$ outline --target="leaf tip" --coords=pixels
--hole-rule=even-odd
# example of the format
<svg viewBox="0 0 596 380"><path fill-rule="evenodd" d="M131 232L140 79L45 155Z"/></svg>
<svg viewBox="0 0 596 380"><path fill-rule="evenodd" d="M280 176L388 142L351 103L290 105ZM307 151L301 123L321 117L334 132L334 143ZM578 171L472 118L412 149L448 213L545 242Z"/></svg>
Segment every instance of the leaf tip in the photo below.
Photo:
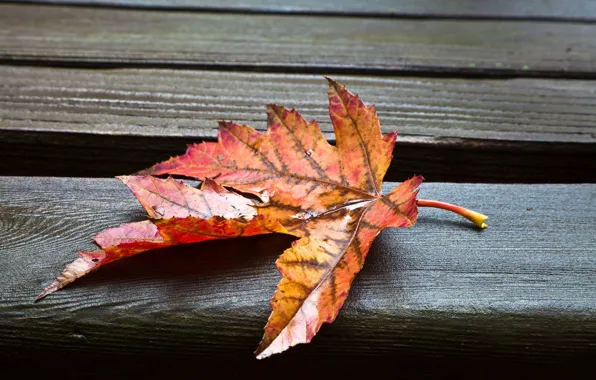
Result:
<svg viewBox="0 0 596 380"><path fill-rule="evenodd" d="M281 120L283 116L285 111L287 111L286 108L280 105L272 103L266 105L267 109L268 123L270 124L274 122L276 118Z"/></svg>
<svg viewBox="0 0 596 380"><path fill-rule="evenodd" d="M54 282L47 287L34 299L34 303L36 303L40 301L50 294L57 290L53 285L54 285Z"/></svg>
<svg viewBox="0 0 596 380"><path fill-rule="evenodd" d="M420 186L425 179L422 175L416 174L410 179L413 180L416 184L416 186Z"/></svg>
<svg viewBox="0 0 596 380"><path fill-rule="evenodd" d="M296 343L283 347L278 347L272 342L266 342L264 338L260 344L258 348L254 352L256 359L259 360L265 359L272 356L272 355L280 353L295 345Z"/></svg>
<svg viewBox="0 0 596 380"><path fill-rule="evenodd" d="M231 121L222 120L218 120L218 125L220 129L227 129L234 125L234 124L236 124Z"/></svg>
<svg viewBox="0 0 596 380"><path fill-rule="evenodd" d="M268 111L276 112L281 110L282 112L286 108L278 104L274 103L270 103L266 105Z"/></svg>
<svg viewBox="0 0 596 380"><path fill-rule="evenodd" d="M128 183L131 177L134 177L130 175L118 175L120 176L116 176L115 178L121 181L126 184ZM146 168L144 171L147 170Z"/></svg>
<svg viewBox="0 0 596 380"><path fill-rule="evenodd" d="M383 136L383 140L387 142L395 143L397 139L398 131L393 131L389 132Z"/></svg>
<svg viewBox="0 0 596 380"><path fill-rule="evenodd" d="M337 91L344 87L339 83L333 79L329 77L325 76L324 78L328 81L329 86L333 88Z"/></svg>
<svg viewBox="0 0 596 380"><path fill-rule="evenodd" d="M65 284L64 284L56 278L50 285L46 286L40 294L34 299L34 303L36 303L40 301L46 297L47 296L53 293L62 288Z"/></svg>
<svg viewBox="0 0 596 380"><path fill-rule="evenodd" d="M263 352L259 353L257 352L259 351L255 351L255 355L257 360L261 360L266 358L270 356L271 355L265 355Z"/></svg>

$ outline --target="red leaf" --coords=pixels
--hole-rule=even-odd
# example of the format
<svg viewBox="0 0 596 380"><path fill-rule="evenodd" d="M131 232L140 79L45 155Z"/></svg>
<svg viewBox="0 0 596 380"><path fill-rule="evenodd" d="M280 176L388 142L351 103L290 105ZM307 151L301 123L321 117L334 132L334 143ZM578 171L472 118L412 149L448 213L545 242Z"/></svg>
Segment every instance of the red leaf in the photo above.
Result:
<svg viewBox="0 0 596 380"><path fill-rule="evenodd" d="M416 190L423 177L413 177L383 197L381 189L382 179L391 161L396 134L392 133L382 136L378 119L374 107L366 107L358 98L336 82L329 80L329 109L337 140L336 147L328 144L315 122L308 123L296 111L273 105L268 106L268 131L262 134L247 126L220 122L218 143L195 144L182 156L173 158L144 171L149 174L178 174L201 179L215 175L223 185L258 195L268 203L257 206L260 213L281 222L290 232L302 237L278 259L277 266L283 277L271 302L273 310L257 353L259 359L280 352L295 344L309 342L323 323L333 321L345 300L354 277L360 270L373 239L385 227L410 227L415 223L417 215Z"/></svg>
<svg viewBox="0 0 596 380"><path fill-rule="evenodd" d="M39 300L90 272L108 263L152 249L161 248L180 244L263 234L278 232L283 233L287 232L278 222L262 215L257 215L253 201L225 189L208 178L204 181L200 190L169 178L164 180L148 176L139 176L127 177L118 177L130 188L153 220L124 224L116 228L109 228L97 235L94 239L101 250L90 252L77 252L81 257L68 264L63 271L35 300Z"/></svg>
<svg viewBox="0 0 596 380"><path fill-rule="evenodd" d="M177 174L204 180L201 191L171 179L161 180L151 177L120 177L131 189L153 220L127 224L101 233L94 239L103 250L83 253L41 294L40 298L106 263L154 248L184 243L274 232L287 232L301 237L276 260L282 278L271 302L272 313L265 328L264 337L256 352L258 359L283 351L296 344L310 342L323 323L334 321L348 294L352 281L361 269L373 239L386 227L411 227L416 221L418 213L416 196L423 177L416 176L402 183L386 195L382 194L382 181L391 161L397 133L382 134L374 106L367 107L361 100L335 81L329 79L329 111L336 135L336 146L329 145L315 121L307 123L298 112L275 105L268 105L268 128L266 133L260 133L248 126L225 122L220 122L218 142L206 142L190 146L184 155L167 160L141 172L145 175ZM422 205L449 209L458 212L484 228L485 216L459 207L434 201L421 201ZM218 183L241 192L257 195L263 202L254 202L216 184L208 178L217 178Z"/></svg>

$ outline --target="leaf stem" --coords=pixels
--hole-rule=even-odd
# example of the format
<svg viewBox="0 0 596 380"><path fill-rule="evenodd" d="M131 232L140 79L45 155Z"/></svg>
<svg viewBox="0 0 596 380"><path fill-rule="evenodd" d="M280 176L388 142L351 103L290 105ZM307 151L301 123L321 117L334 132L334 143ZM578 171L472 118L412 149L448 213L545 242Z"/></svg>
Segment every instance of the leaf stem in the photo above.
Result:
<svg viewBox="0 0 596 380"><path fill-rule="evenodd" d="M444 202L433 200L429 200L417 199L417 206L422 207L431 207L438 208L453 212L458 214L473 222L477 226L480 228L485 228L489 225L483 222L488 219L488 216L463 207Z"/></svg>

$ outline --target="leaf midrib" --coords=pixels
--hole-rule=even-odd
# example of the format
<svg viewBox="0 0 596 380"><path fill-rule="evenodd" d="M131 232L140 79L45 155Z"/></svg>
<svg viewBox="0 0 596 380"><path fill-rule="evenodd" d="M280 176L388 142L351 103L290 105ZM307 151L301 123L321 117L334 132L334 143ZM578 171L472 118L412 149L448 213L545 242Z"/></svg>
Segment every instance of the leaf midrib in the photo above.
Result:
<svg viewBox="0 0 596 380"><path fill-rule="evenodd" d="M311 290L301 303L301 305L291 317L289 320L291 322L295 318L297 314L302 308L306 302L306 301L313 293L319 289L324 282L328 279L331 274L336 268L338 264L344 256L349 248L352 244L356 235L359 230L363 216L367 213L369 209L375 202L373 201L363 210L354 229L349 241L345 246L345 247L329 267L329 269L325 271L317 285ZM282 330L261 353L265 351L274 342L289 325L289 322Z"/></svg>
<svg viewBox="0 0 596 380"><path fill-rule="evenodd" d="M312 156L313 155L308 155L306 150L304 146L300 142L294 133L294 132L278 114L274 111L276 116L280 122L285 128L289 133L293 141L295 146L302 150L302 152L306 155L307 159L313 166L310 166L321 175L326 175L325 171L319 164Z"/></svg>
<svg viewBox="0 0 596 380"><path fill-rule="evenodd" d="M352 192L357 193L362 195L368 199L381 199L378 195L369 193L363 190L348 186L342 184L334 181L320 179L292 174L288 174L281 172L277 171L270 171L261 169L253 168L241 168L220 165L209 168L214 170L219 169L225 168L229 170L234 172L243 171L260 172L270 174L274 174L285 177L295 178L302 181L309 181L322 183L348 190ZM222 181L221 185L228 186L233 188L235 184L223 183ZM238 185L243 185L242 183L238 183Z"/></svg>
<svg viewBox="0 0 596 380"><path fill-rule="evenodd" d="M310 177L306 177L292 174L288 174L280 172L276 169L270 172L262 169L250 168L236 168L238 167L231 168L227 167L228 169L236 171L243 170L255 171L269 173L277 173L283 176L295 178L299 179L303 181L310 181L324 183L349 190L366 196L368 198L379 198L378 194L371 194L365 191L341 184L334 181L326 181L318 179L314 179ZM267 162L269 167L274 168L275 166L265 157L261 154L260 150L256 150L246 142L242 140L235 134L228 130L231 136L232 136L239 142L245 145L251 149L260 156L263 161ZM209 157L215 162L219 162L216 160L210 156ZM218 141L218 144L223 145L222 143ZM373 189L377 186L373 184ZM219 166L222 167L223 165Z"/></svg>
<svg viewBox="0 0 596 380"><path fill-rule="evenodd" d="M358 136L359 142L365 156L366 164L368 168L367 175L368 179L372 185L372 187L377 195L380 195L379 189L377 187L375 179L373 175L373 172L368 151L361 134L356 121L349 112L346 104L343 98L339 95L338 91L334 87L334 89L344 108ZM356 97L357 101L359 99Z"/></svg>
<svg viewBox="0 0 596 380"><path fill-rule="evenodd" d="M342 252L332 264L330 265L328 270L326 270L318 284L309 292L307 297L305 297L300 306L289 320L291 321L295 318L296 314L301 310L306 301L329 277L340 261L344 256L349 248L352 244L357 233L361 225L364 216L375 203L386 197L382 196L377 199L370 202L362 212L354 229L349 241L346 245ZM407 201L402 202L395 205L387 198L393 206L392 209L397 213L405 216L405 214L399 210L400 206L404 205ZM272 340L271 344L278 338L281 332ZM282 331L286 329L289 326L287 324ZM317 215L316 219L321 215ZM384 230L384 227L379 228ZM265 348L262 352L266 350Z"/></svg>

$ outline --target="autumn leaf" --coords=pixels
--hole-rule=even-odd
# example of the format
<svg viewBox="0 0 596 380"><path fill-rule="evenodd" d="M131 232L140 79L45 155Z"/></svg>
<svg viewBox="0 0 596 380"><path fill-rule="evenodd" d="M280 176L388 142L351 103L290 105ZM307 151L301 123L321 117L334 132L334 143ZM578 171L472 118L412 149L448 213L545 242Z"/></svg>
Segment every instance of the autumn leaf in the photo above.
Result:
<svg viewBox="0 0 596 380"><path fill-rule="evenodd" d="M386 195L382 194L382 180L391 160L397 133L382 134L374 106L368 107L357 97L329 78L329 111L336 137L336 146L329 145L315 121L307 122L298 112L275 105L268 105L268 127L266 133L260 133L248 126L222 121L219 127L218 142L206 142L190 146L185 154L155 165L141 173L180 175L201 179L215 177L222 185L259 196L265 203L256 205L260 213L279 222L291 233L302 237L277 260L277 268L283 276L271 301L272 313L268 321L263 339L256 352L258 359L283 351L296 344L310 342L322 325L335 319L347 296L352 281L361 268L374 238L386 227L411 227L417 220L416 189L424 178L416 176L402 183Z"/></svg>
<svg viewBox="0 0 596 380"><path fill-rule="evenodd" d="M361 269L373 239L386 227L411 227L416 222L419 206L442 208L459 213L484 229L486 216L460 207L437 201L416 199L422 176L414 176L385 195L382 191L382 181L391 161L397 133L382 134L374 106L367 107L361 100L335 81L329 79L329 111L336 137L336 146L329 144L315 121L307 122L298 112L275 105L268 105L268 127L266 133L261 133L248 126L227 122L220 122L218 141L191 145L184 155L162 162L131 177L120 177L132 190L153 220L127 224L101 232L95 240L102 250L82 253L37 299L43 297L102 265L151 249L184 243L276 232L285 232L301 237L275 262L282 278L270 303L272 308L262 341L256 352L258 358L264 358L300 343L310 342L322 325L333 321L347 298L352 281ZM161 180L151 176L164 174L194 177L204 182L200 190L171 179ZM237 192L253 194L260 202L241 196ZM219 185L209 178L216 178Z"/></svg>
<svg viewBox="0 0 596 380"><path fill-rule="evenodd" d="M78 252L80 257L67 265L63 271L36 299L37 301L92 271L111 262L149 250L182 244L278 232L283 233L287 232L280 224L263 215L258 215L252 200L227 190L208 178L204 180L200 190L170 178L164 180L149 176L123 176L119 177L133 192L152 220L124 224L115 228L109 228L95 236L94 240L102 250L90 252Z"/></svg>

